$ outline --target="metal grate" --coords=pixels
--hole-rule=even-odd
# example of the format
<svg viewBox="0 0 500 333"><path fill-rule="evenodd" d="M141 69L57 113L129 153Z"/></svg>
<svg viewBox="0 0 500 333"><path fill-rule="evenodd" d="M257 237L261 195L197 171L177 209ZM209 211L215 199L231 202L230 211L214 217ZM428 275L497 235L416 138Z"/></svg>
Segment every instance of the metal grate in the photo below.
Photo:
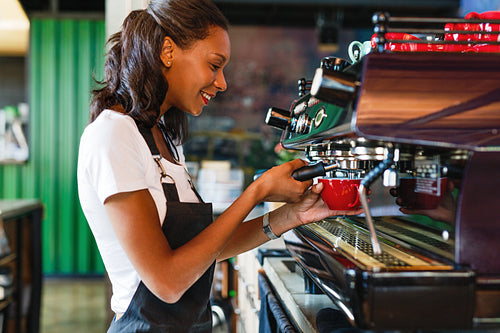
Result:
<svg viewBox="0 0 500 333"><path fill-rule="evenodd" d="M357 236L350 232L345 228L341 226L332 224L328 222L323 221L316 224L323 228L336 237L347 243L356 249L366 254L387 266L388 267L406 267L410 265L402 261L390 254L385 251L380 255L375 255L373 252L372 244L368 242L361 239Z"/></svg>
<svg viewBox="0 0 500 333"><path fill-rule="evenodd" d="M452 251L452 247L448 244L444 242L434 238L429 237L418 232L410 230L406 228L400 226L393 223L386 222L381 220L377 220L376 223L377 227L380 226L384 228L392 230L400 234L404 235L422 242L427 244L433 247L446 251Z"/></svg>

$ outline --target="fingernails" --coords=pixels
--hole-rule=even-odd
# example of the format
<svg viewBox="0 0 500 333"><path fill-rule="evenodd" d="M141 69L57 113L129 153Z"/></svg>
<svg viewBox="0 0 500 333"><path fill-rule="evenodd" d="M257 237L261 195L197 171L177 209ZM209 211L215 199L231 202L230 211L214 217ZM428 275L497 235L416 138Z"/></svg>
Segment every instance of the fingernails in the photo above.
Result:
<svg viewBox="0 0 500 333"><path fill-rule="evenodd" d="M317 183L315 186L315 188L319 191L321 191L323 189L324 185L323 183Z"/></svg>

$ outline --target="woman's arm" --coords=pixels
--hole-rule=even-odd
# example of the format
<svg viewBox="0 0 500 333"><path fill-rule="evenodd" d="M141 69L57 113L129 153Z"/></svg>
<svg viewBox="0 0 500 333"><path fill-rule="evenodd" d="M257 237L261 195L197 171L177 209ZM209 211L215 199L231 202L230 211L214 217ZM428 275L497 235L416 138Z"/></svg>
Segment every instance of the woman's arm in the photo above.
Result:
<svg viewBox="0 0 500 333"><path fill-rule="evenodd" d="M334 211L327 208L320 196L324 184L320 183L313 186L303 197L300 202L285 205L269 213L269 220L271 228L276 235L280 235L293 228L313 222L319 221L329 216L344 215L357 215L362 213L362 209L354 211ZM242 223L228 244L221 253L217 259L220 261L234 256L252 249L270 240L263 230L263 225L262 216L243 223Z"/></svg>
<svg viewBox="0 0 500 333"><path fill-rule="evenodd" d="M106 199L104 205L114 230L121 244L142 280L154 294L166 302L176 302L183 294L210 266L219 256L242 222L255 206L265 200L297 202L311 183L295 181L291 176L292 172L306 163L302 161L296 160L270 170L249 186L235 202L214 222L188 243L174 250L169 245L162 231L155 204L148 190L141 190L115 194Z"/></svg>

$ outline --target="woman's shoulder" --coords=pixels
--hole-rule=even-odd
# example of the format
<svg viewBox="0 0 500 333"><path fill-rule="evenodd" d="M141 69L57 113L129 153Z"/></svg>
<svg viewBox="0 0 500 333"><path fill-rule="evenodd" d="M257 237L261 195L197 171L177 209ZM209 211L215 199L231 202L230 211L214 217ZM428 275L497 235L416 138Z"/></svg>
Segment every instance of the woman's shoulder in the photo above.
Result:
<svg viewBox="0 0 500 333"><path fill-rule="evenodd" d="M115 111L108 109L104 109L99 115L89 126L114 128L115 127L135 127L133 118L126 114Z"/></svg>
<svg viewBox="0 0 500 333"><path fill-rule="evenodd" d="M85 128L84 132L84 136L98 136L96 137L121 136L125 135L129 136L131 132L135 132L139 133L135 124L134 120L128 115L111 110L106 109L102 111L100 115L91 123Z"/></svg>
<svg viewBox="0 0 500 333"><path fill-rule="evenodd" d="M142 138L133 119L129 116L112 110L104 110L97 118L84 129L80 141L80 149L85 149L86 146L89 150L107 150L111 147L120 148L125 146L129 148L134 147L141 147L141 143Z"/></svg>

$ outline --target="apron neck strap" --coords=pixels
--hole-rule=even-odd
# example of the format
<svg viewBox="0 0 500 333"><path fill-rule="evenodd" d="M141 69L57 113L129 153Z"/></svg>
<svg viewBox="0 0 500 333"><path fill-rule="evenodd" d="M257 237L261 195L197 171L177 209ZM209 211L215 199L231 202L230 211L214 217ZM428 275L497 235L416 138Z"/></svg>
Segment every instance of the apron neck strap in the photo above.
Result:
<svg viewBox="0 0 500 333"><path fill-rule="evenodd" d="M146 142L159 169L161 175L161 179L168 177L174 182L173 186L175 187L175 181L171 176L167 175L161 163L161 155L154 139L151 129L144 126L134 119L141 135L142 135ZM188 180L191 187L200 202L204 202L195 187L187 170ZM177 190L175 192L170 199L166 198L170 201L179 201ZM164 186L167 184L162 184L165 191L172 186Z"/></svg>
<svg viewBox="0 0 500 333"><path fill-rule="evenodd" d="M154 137L150 128L147 128L141 124L140 124L136 121L135 121L139 131L145 140L153 156L159 156L160 154L159 150L154 139Z"/></svg>

